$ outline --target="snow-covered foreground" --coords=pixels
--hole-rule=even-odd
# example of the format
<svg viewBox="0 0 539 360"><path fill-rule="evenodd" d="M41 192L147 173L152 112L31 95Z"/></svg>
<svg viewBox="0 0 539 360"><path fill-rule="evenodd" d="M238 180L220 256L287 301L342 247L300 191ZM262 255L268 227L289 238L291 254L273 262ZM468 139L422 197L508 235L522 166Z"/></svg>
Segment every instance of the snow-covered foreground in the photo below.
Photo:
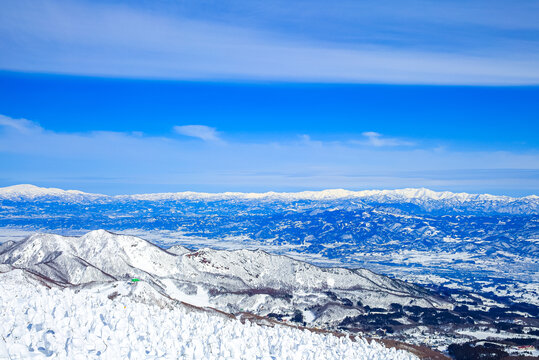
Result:
<svg viewBox="0 0 539 360"><path fill-rule="evenodd" d="M148 293L144 283L130 284L120 282L77 290L71 289L47 288L38 283L21 270L11 270L0 274L0 359L41 358L46 356L68 359L102 358L107 359L268 359L418 359L414 356L401 350L389 349L377 343L369 343L363 340L353 341L348 338L315 333L285 326L266 327L248 323L243 324L237 320L216 314L191 309L180 305L170 306L148 302ZM100 286L116 286L117 296L110 300L110 291L101 291Z"/></svg>

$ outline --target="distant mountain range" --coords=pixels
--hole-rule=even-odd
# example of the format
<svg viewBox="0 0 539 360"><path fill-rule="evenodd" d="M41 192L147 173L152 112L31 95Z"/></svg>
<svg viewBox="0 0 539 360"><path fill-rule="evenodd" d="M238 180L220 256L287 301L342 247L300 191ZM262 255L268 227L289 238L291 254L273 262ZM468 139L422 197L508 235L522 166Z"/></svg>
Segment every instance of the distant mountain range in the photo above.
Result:
<svg viewBox="0 0 539 360"><path fill-rule="evenodd" d="M452 212L487 212L528 214L539 212L539 196L533 195L518 198L485 194L476 194L444 192L437 192L423 188L411 188L392 190L375 190L353 191L338 189L289 193L280 192L252 193L231 192L217 193L185 192L124 195L108 195L87 193L75 190L65 190L54 188L44 188L26 184L23 184L0 188L0 199L16 201L35 200L49 200L71 202L107 202L148 201L152 202L189 200L212 201L238 200L245 201L253 200L290 202L295 201L318 201L355 200L373 204L379 203L383 204L406 203L418 206L424 210L430 212L446 209Z"/></svg>
<svg viewBox="0 0 539 360"><path fill-rule="evenodd" d="M490 201L513 201L518 199L539 200L539 196L534 195L518 198L486 194L453 193L448 191L438 192L423 188L410 188L391 190L371 190L353 191L341 189L332 189L317 191L287 192L274 192L254 193L234 192L212 193L186 191L182 192L139 194L129 195L108 195L88 193L76 190L66 190L55 188L46 188L28 184L21 184L0 188L0 198L28 198L51 197L66 198L75 197L98 198L126 198L138 200L195 199L229 199L233 198L248 199L266 199L270 198L286 200L326 200L348 198L375 198L398 199L446 200L471 201L475 200Z"/></svg>

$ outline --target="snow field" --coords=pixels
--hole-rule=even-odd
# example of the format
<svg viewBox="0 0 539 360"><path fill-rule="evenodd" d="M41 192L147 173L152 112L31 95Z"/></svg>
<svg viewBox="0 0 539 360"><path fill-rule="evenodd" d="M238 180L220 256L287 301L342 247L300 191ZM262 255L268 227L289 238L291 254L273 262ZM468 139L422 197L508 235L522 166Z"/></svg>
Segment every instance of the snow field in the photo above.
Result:
<svg viewBox="0 0 539 360"><path fill-rule="evenodd" d="M97 289L83 289L79 292L69 289L50 289L21 280L26 278L20 275L20 269L0 274L0 359L56 358L63 359L86 359L91 358L114 359L368 359L376 360L389 359L418 359L405 351L385 348L380 344L360 340L356 342L346 338L314 333L284 326L265 327L250 323L242 324L237 320L181 307L163 308L156 305L138 302L121 295L111 300Z"/></svg>

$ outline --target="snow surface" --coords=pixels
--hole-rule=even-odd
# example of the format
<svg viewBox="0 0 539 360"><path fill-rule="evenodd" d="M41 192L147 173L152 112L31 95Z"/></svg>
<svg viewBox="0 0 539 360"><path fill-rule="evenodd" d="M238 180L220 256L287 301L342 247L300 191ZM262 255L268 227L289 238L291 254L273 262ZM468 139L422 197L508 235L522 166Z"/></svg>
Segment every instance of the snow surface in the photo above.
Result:
<svg viewBox="0 0 539 360"><path fill-rule="evenodd" d="M0 359L42 358L77 359L99 358L108 359L319 359L409 359L418 359L413 355L401 350L389 349L378 343L361 340L353 341L346 337L339 337L329 334L321 334L286 326L267 327L231 319L219 314L192 309L179 304L170 306L149 301L139 301L145 297L133 297L128 294L143 294L149 289L144 282L133 284L122 282L89 288L73 289L46 288L30 275L19 269L12 270L4 264L0 270ZM110 287L115 285L118 295L110 300Z"/></svg>

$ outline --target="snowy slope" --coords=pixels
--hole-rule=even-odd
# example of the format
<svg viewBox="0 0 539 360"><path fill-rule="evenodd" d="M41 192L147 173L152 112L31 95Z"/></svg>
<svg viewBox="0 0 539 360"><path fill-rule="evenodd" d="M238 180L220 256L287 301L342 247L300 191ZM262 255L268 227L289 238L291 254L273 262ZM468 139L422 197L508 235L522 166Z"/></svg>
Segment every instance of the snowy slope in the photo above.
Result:
<svg viewBox="0 0 539 360"><path fill-rule="evenodd" d="M151 295L153 290L144 283L130 284L123 282L106 283L76 290L53 288L49 289L40 285L37 277L26 272L3 265L0 271L0 359L42 358L79 359L97 358L112 359L342 359L418 359L414 356L400 350L388 349L377 343L369 343L363 340L353 341L345 337L340 338L282 326L264 327L227 318L214 313L197 311L177 304L168 307L166 302L160 304L152 302Z"/></svg>
<svg viewBox="0 0 539 360"><path fill-rule="evenodd" d="M295 293L305 292L312 293L335 292L347 297L355 302L360 301L364 304L374 307L389 308L391 303L398 303L404 305L416 305L430 307L449 307L449 304L417 287L379 275L364 269L322 268L284 256L271 255L262 251L239 250L235 251L223 251L208 249L204 249L184 255L181 262L181 273L189 277L191 281L211 287L214 293L227 293L233 291L237 293L252 294L252 290L261 295L267 294L271 295L274 290L284 295L289 294L293 297ZM215 277L219 278L220 286L216 286ZM222 292L219 287L225 288ZM228 307L230 312L233 308Z"/></svg>

